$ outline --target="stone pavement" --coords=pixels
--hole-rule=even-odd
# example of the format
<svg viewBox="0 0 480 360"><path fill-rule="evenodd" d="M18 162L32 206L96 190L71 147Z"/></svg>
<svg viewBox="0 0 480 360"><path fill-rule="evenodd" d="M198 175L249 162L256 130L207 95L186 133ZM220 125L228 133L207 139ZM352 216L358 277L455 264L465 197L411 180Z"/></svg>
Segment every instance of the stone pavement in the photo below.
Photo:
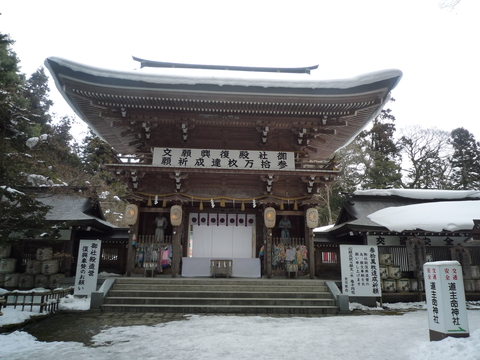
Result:
<svg viewBox="0 0 480 360"><path fill-rule="evenodd" d="M24 331L34 336L40 341L75 341L90 345L92 337L106 328L143 325L148 326L175 321L184 321L189 319L185 314L171 313L150 313L130 312L126 313L114 312L105 312L98 310L89 310L87 311L61 311L57 313L49 315L40 315L32 318L22 324L16 324L5 326L0 329L0 333L5 333L12 332L16 330ZM200 316L259 316L283 318L286 317L298 317L298 315L280 314L213 314L200 314ZM303 315L301 317L323 317L332 315Z"/></svg>

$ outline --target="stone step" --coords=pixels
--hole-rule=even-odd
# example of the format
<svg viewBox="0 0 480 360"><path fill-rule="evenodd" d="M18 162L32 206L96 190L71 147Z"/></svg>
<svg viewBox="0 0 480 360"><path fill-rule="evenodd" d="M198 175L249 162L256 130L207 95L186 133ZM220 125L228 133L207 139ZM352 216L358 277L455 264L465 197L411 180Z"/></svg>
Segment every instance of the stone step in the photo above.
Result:
<svg viewBox="0 0 480 360"><path fill-rule="evenodd" d="M152 284L195 285L236 285L240 284L246 286L250 285L263 286L286 286L284 287L293 286L316 286L325 284L324 280L308 279L263 279L265 278L257 279L220 278L182 278L160 277L122 277L116 279L116 284Z"/></svg>
<svg viewBox="0 0 480 360"><path fill-rule="evenodd" d="M135 305L187 305L212 306L217 305L228 306L253 305L269 307L272 306L284 306L288 307L297 306L334 306L336 302L332 299L302 299L280 298L269 299L267 298L220 298L216 297L212 298L193 298L189 297L185 298L173 297L140 297L136 298L110 297L104 300L106 305L114 304Z"/></svg>
<svg viewBox="0 0 480 360"><path fill-rule="evenodd" d="M278 292L270 291L266 292L259 289L252 291L236 291L229 289L225 291L190 291L183 289L178 291L164 290L147 290L117 289L115 288L109 291L109 297L160 297L181 297L204 298L222 297L223 298L281 298L288 297L293 299L298 298L331 298L331 294L328 292L283 292L285 291Z"/></svg>
<svg viewBox="0 0 480 360"><path fill-rule="evenodd" d="M338 313L338 307L334 306L271 306L267 307L255 305L244 306L218 305L211 306L185 305L133 305L111 304L101 306L103 311L114 312L134 312L153 313L157 312L162 313L172 313L195 314L208 313L231 314L283 314L306 315L333 315Z"/></svg>
<svg viewBox="0 0 480 360"><path fill-rule="evenodd" d="M122 283L113 285L113 290L139 290L147 291L145 290L158 291L206 291L223 291L227 288L231 291L249 291L254 292L260 289L264 292L310 292L314 293L319 292L327 292L328 290L327 286L323 285L312 286L308 285L304 286L292 286L270 285L259 284L254 286L250 285L236 284L229 285L203 284L186 285L178 284L124 284Z"/></svg>
<svg viewBox="0 0 480 360"><path fill-rule="evenodd" d="M140 278L122 278L116 279L102 306L102 311L119 312L160 312L193 314L191 313L254 314L335 314L339 311L324 281L307 279L259 279L197 278Z"/></svg>

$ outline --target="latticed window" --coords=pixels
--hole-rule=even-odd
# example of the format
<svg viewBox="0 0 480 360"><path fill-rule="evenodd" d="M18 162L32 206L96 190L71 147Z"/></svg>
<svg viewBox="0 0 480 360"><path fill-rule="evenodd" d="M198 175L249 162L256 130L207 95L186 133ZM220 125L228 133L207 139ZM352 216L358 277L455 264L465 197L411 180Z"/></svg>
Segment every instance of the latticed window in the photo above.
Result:
<svg viewBox="0 0 480 360"><path fill-rule="evenodd" d="M335 252L322 252L322 263L325 263L334 264L338 263L337 253Z"/></svg>
<svg viewBox="0 0 480 360"><path fill-rule="evenodd" d="M117 261L118 259L118 248L103 248L102 251L101 260L104 261Z"/></svg>

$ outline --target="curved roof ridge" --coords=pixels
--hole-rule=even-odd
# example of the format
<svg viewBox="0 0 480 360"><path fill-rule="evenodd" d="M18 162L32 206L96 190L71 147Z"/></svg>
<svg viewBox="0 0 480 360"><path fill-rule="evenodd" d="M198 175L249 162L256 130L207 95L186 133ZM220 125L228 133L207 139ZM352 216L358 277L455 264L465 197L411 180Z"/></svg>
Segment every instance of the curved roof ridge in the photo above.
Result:
<svg viewBox="0 0 480 360"><path fill-rule="evenodd" d="M360 75L352 78L321 80L313 78L305 78L305 74L287 74L277 73L262 74L263 76L248 77L242 76L228 76L182 75L160 74L153 69L148 69L148 71L126 71L114 70L87 65L58 57L50 57L45 60L45 66L51 70L51 64L54 63L68 68L74 71L83 72L93 76L106 77L161 84L175 84L190 85L203 84L223 86L225 85L240 86L251 86L272 87L307 88L314 89L318 88L333 89L346 89L386 80L395 80L392 89L398 84L403 74L399 69L393 69L381 70ZM283 75L284 79L278 79L279 75Z"/></svg>

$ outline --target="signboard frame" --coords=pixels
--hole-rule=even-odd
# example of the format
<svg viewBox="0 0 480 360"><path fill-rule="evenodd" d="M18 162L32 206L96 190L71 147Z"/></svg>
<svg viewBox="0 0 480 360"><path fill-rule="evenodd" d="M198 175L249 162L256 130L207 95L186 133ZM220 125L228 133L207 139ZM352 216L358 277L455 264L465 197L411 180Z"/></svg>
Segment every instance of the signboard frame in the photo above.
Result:
<svg viewBox="0 0 480 360"><path fill-rule="evenodd" d="M469 337L468 320L466 310L466 304L462 268L458 261L438 261L425 263L423 268L424 272L425 290L429 323L430 341L436 341L441 340L447 337Z"/></svg>
<svg viewBox="0 0 480 360"><path fill-rule="evenodd" d="M251 170L295 170L295 152L279 151L237 150L233 150L181 148L159 148L157 147L153 149L153 156L152 165L162 167L190 168L207 169Z"/></svg>
<svg viewBox="0 0 480 360"><path fill-rule="evenodd" d="M342 293L351 297L382 297L381 286L381 282L379 268L379 257L377 245L340 245L341 272L342 276Z"/></svg>
<svg viewBox="0 0 480 360"><path fill-rule="evenodd" d="M101 254L101 240L80 240L75 281L74 294L75 296L80 295L85 295L89 296L92 292L96 291L97 287L98 271Z"/></svg>

